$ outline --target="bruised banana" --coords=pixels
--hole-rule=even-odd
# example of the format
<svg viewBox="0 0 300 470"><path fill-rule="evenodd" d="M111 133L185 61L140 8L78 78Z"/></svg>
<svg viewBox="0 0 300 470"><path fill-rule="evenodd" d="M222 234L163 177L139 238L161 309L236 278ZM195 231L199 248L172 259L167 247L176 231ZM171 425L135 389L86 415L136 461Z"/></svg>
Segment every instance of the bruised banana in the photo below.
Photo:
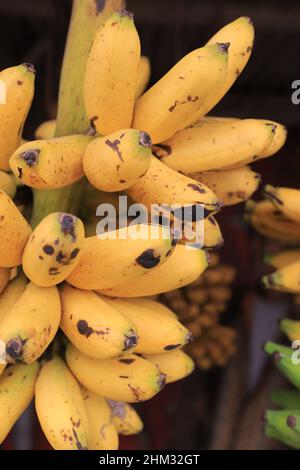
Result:
<svg viewBox="0 0 300 470"><path fill-rule="evenodd" d="M300 249L289 249L291 250L286 250L273 254L268 254L264 256L264 261L266 264L271 266L277 269L285 268L289 265L299 261L300 263Z"/></svg>
<svg viewBox="0 0 300 470"><path fill-rule="evenodd" d="M69 342L66 351L66 361L70 369L77 379L83 386L97 394L109 399L130 403L144 401L150 399L160 391L165 384L165 377L153 363L135 355L131 354L125 356L117 359L96 359L88 357L79 351Z"/></svg>
<svg viewBox="0 0 300 470"><path fill-rule="evenodd" d="M112 358L120 356L125 353L128 354L134 350L138 342L139 332L132 320L126 318L114 305L111 306L96 294L94 292L81 290L65 285L60 291L62 307L62 313L61 328L70 341L83 353L91 357L98 359Z"/></svg>
<svg viewBox="0 0 300 470"><path fill-rule="evenodd" d="M300 260L295 262L278 270L273 273L266 275L261 279L265 287L276 290L293 293L300 293Z"/></svg>
<svg viewBox="0 0 300 470"><path fill-rule="evenodd" d="M238 204L249 199L257 189L261 181L261 176L250 168L249 166L242 166L237 168L224 170L203 172L204 173L196 173L189 175L192 178L210 188L223 203L226 206Z"/></svg>
<svg viewBox="0 0 300 470"><path fill-rule="evenodd" d="M35 406L39 421L43 431L48 441L55 450L88 450L89 430L88 415L79 385L61 358L55 356L43 365L35 386Z"/></svg>
<svg viewBox="0 0 300 470"><path fill-rule="evenodd" d="M112 14L95 36L87 61L84 82L84 101L87 114L92 126L101 135L106 135L124 128L130 128L132 123L134 104L140 57L140 40L133 21L133 15L124 9Z"/></svg>
<svg viewBox="0 0 300 470"><path fill-rule="evenodd" d="M220 90L226 79L227 71L229 43L217 43L194 50L181 59L173 68L137 100L134 113L133 127L148 132L154 144L164 141L169 138L176 132L192 123L205 114L205 106L212 96Z"/></svg>
<svg viewBox="0 0 300 470"><path fill-rule="evenodd" d="M11 175L1 170L0 171L0 189L6 193L11 199L13 199L15 195L17 186L13 175Z"/></svg>
<svg viewBox="0 0 300 470"><path fill-rule="evenodd" d="M149 82L151 73L151 66L150 61L148 57L142 55L140 59L139 65L138 68L137 80L135 92L135 100L137 100L144 92Z"/></svg>
<svg viewBox="0 0 300 470"><path fill-rule="evenodd" d="M206 212L215 212L219 210L222 204L215 194L210 189L198 182L169 168L152 155L150 166L146 174L139 179L127 192L136 202L143 204L149 209L151 209L151 205L155 204L159 205L162 204L170 206L177 205L183 206L186 205L193 206L202 204Z"/></svg>
<svg viewBox="0 0 300 470"><path fill-rule="evenodd" d="M74 135L45 140L39 140L27 142L19 147L11 157L9 162L11 169L17 178L23 182L27 186L37 189L53 189L65 187L77 181L84 175L82 163L84 151L92 138L88 136L80 135Z"/></svg>
<svg viewBox="0 0 300 470"><path fill-rule="evenodd" d="M180 350L170 351L168 354L151 354L143 355L147 360L155 364L166 376L166 384L168 384L182 379L190 375L193 371L195 366L193 361L187 354Z"/></svg>
<svg viewBox="0 0 300 470"><path fill-rule="evenodd" d="M87 446L89 450L118 450L119 439L117 430L112 418L111 408L105 399L82 387L81 391L87 412L89 428L89 436Z"/></svg>
<svg viewBox="0 0 300 470"><path fill-rule="evenodd" d="M181 348L191 340L191 334L177 319L170 315L162 314L160 310L154 311L150 308L147 308L147 302L135 303L135 299L110 299L103 296L101 299L111 307L117 310L123 316L133 323L136 327L139 339L134 352L145 354L151 354L162 353ZM159 330L159 335L157 334Z"/></svg>
<svg viewBox="0 0 300 470"><path fill-rule="evenodd" d="M58 329L61 317L61 309L58 291L56 287L41 288L30 282L26 286L24 290L18 299L1 319L0 324L0 340L4 341L6 346L6 361L9 363L31 363L41 356L53 339Z"/></svg>
<svg viewBox="0 0 300 470"><path fill-rule="evenodd" d="M1 215L0 220L0 267L12 267L20 265L22 261L22 255L24 248L31 233L31 228L19 210L6 193L0 190L0 211Z"/></svg>
<svg viewBox="0 0 300 470"><path fill-rule="evenodd" d="M161 226L141 224L137 226L131 226L123 228L113 232L102 233L101 235L87 238L84 241L81 256L78 264L67 279L70 284L81 289L106 289L111 288L128 280L134 279L140 275L144 275L153 270L157 269L167 261L173 250L172 241L169 230Z"/></svg>
<svg viewBox="0 0 300 470"><path fill-rule="evenodd" d="M27 243L24 250L22 260L22 266L25 273L28 278L37 285L43 287L49 287L60 283L68 276L78 263L84 239L84 226L80 219L70 214L57 212L47 215L34 230Z"/></svg>
<svg viewBox="0 0 300 470"><path fill-rule="evenodd" d="M38 362L33 362L32 364L28 365L17 364L6 368L0 378L0 412L1 416L0 437L0 444L3 442L17 420L23 413L34 397L34 390L35 384L39 370L39 366Z"/></svg>
<svg viewBox="0 0 300 470"><path fill-rule="evenodd" d="M181 130L168 140L153 147L153 153L167 165L175 170L188 174L199 172L214 170L225 169L236 166L241 166L249 163L255 160L271 143L273 138L275 126L271 123L266 122L254 119L242 119L232 122L216 122L204 121L196 126L192 126Z"/></svg>
<svg viewBox="0 0 300 470"><path fill-rule="evenodd" d="M0 170L9 170L9 159L13 153L20 144L21 140L24 122L27 116L33 98L34 90L35 68L30 64L21 64L21 65L5 69L0 72L0 81L1 85L0 94L0 120L1 124L0 137Z"/></svg>
<svg viewBox="0 0 300 470"><path fill-rule="evenodd" d="M85 174L91 184L98 189L109 192L120 191L131 187L140 177L145 175L151 163L151 140L148 134L134 129L123 129L103 137L96 138L86 148L83 159L83 166Z"/></svg>
<svg viewBox="0 0 300 470"><path fill-rule="evenodd" d="M143 427L143 423L139 416L133 407L127 403L114 401L108 399L107 402L111 410L111 418L114 425L117 430L118 434L125 435L125 436L137 434L142 431Z"/></svg>
<svg viewBox="0 0 300 470"><path fill-rule="evenodd" d="M53 119L45 121L38 126L35 131L34 134L36 140L46 140L54 138L55 131L57 122L56 119Z"/></svg>
<svg viewBox="0 0 300 470"><path fill-rule="evenodd" d="M115 297L139 297L155 295L177 289L191 283L197 279L208 266L208 256L204 250L192 248L186 248L185 245L177 245L173 253L170 257L168 261L158 268L142 275L134 279L105 290L100 290L99 293L108 296Z"/></svg>
<svg viewBox="0 0 300 470"><path fill-rule="evenodd" d="M270 199L277 209L284 214L288 218L295 222L300 223L300 190L298 189L282 187L274 187L270 185L266 185L265 188L264 193L267 198Z"/></svg>

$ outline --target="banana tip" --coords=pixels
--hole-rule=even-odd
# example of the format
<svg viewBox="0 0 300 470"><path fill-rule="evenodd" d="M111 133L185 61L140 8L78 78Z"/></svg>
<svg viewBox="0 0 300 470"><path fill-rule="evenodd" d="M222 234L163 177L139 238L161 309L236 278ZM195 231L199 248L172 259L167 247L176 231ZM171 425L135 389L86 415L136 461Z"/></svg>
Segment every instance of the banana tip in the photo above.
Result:
<svg viewBox="0 0 300 470"><path fill-rule="evenodd" d="M230 46L230 42L225 42L227 43L218 43L218 47L221 53L226 54L227 54Z"/></svg>
<svg viewBox="0 0 300 470"><path fill-rule="evenodd" d="M36 70L33 64L29 63L23 63L22 65L31 73L36 74Z"/></svg>

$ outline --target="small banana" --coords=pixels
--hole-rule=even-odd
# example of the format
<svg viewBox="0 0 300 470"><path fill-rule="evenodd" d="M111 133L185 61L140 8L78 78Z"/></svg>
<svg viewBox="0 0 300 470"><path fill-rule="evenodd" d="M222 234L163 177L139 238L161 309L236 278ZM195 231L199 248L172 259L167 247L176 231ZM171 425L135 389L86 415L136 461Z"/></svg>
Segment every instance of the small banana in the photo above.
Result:
<svg viewBox="0 0 300 470"><path fill-rule="evenodd" d="M208 258L205 251L193 248L187 248L183 245L177 245L172 255L168 261L158 268L150 272L150 271L138 277L108 289L99 291L101 294L112 297L139 297L156 295L161 293L170 291L184 286L196 280L208 266Z"/></svg>
<svg viewBox="0 0 300 470"><path fill-rule="evenodd" d="M89 427L88 450L118 450L119 439L117 430L114 424L110 407L105 399L82 387L81 389L84 402L87 412Z"/></svg>
<svg viewBox="0 0 300 470"><path fill-rule="evenodd" d="M147 57L142 55L140 59L140 60L138 68L137 80L135 92L135 100L137 100L144 92L149 82L151 73L151 66L150 59Z"/></svg>
<svg viewBox="0 0 300 470"><path fill-rule="evenodd" d="M0 267L12 267L20 265L22 261L22 254L28 239L31 233L31 228L16 206L7 194L0 189L0 263Z"/></svg>
<svg viewBox="0 0 300 470"><path fill-rule="evenodd" d="M277 122L264 120L261 122L264 122L269 125L273 125L274 132L273 133L273 138L269 146L260 154L258 159L265 158L266 158L275 154L282 148L286 141L287 137L287 130L285 126Z"/></svg>
<svg viewBox="0 0 300 470"><path fill-rule="evenodd" d="M300 260L293 263L276 271L273 273L263 276L262 281L265 287L276 290L293 293L300 293Z"/></svg>
<svg viewBox="0 0 300 470"><path fill-rule="evenodd" d="M4 98L4 104L1 99L0 108L0 120L1 124L0 137L0 170L9 170L9 159L13 153L20 144L24 124L33 98L34 90L35 68L30 64L25 63L18 66L8 68L0 72L0 81L3 86Z"/></svg>
<svg viewBox="0 0 300 470"><path fill-rule="evenodd" d="M1 417L0 436L0 444L2 443L19 417L21 416L34 397L34 390L35 384L39 370L39 365L36 361L28 365L19 364L7 367L0 377L0 413Z"/></svg>
<svg viewBox="0 0 300 470"><path fill-rule="evenodd" d="M43 365L35 386L35 406L39 421L43 431L48 441L55 450L88 450L89 432L88 416L84 401L78 384L73 376L61 358L55 356Z"/></svg>
<svg viewBox="0 0 300 470"><path fill-rule="evenodd" d="M118 402L111 400L106 400L111 410L111 415L112 421L117 430L118 433L125 436L137 434L141 432L143 428L143 423L139 416L135 410L132 406L126 403L122 402Z"/></svg>
<svg viewBox="0 0 300 470"><path fill-rule="evenodd" d="M55 130L57 122L56 119L53 119L45 121L38 126L34 132L35 139L38 140L46 140L54 138Z"/></svg>
<svg viewBox="0 0 300 470"><path fill-rule="evenodd" d="M1 319L0 324L0 340L4 341L6 348L6 361L9 363L19 363L17 362L31 363L41 356L53 339L58 329L61 317L61 309L58 291L56 287L41 288L30 282L26 286L24 290L18 299ZM5 296L5 292L1 295Z"/></svg>
<svg viewBox="0 0 300 470"><path fill-rule="evenodd" d="M114 298L112 299L102 296L103 301L121 313L126 318L132 322L136 327L139 340L134 352L145 354L151 354L162 353L181 348L191 340L191 334L178 320L171 315L167 314L162 314L160 310L155 311L152 309L147 308L147 302L135 303L135 299L122 299ZM156 334L159 330L160 334Z"/></svg>
<svg viewBox="0 0 300 470"><path fill-rule="evenodd" d="M280 187L275 188L270 185L266 185L265 188L264 193L267 198L270 199L279 211L286 215L286 217L300 224L300 191L299 189Z"/></svg>
<svg viewBox="0 0 300 470"><path fill-rule="evenodd" d="M133 127L145 131L150 134L152 141L156 144L168 139L179 130L186 127L205 114L205 106L212 96L220 90L226 79L227 72L229 43L217 43L194 50L181 59L173 68L137 100L134 113Z"/></svg>
<svg viewBox="0 0 300 470"><path fill-rule="evenodd" d="M67 285L62 287L60 292L62 307L62 314L61 327L65 334L80 351L89 356L99 359L111 358L120 356L125 353L131 353L135 348L138 342L139 335L134 323L126 318L115 306L111 306L99 296L93 292L76 289Z"/></svg>
<svg viewBox="0 0 300 470"><path fill-rule="evenodd" d="M79 351L69 342L66 351L66 361L70 369L77 379L83 386L97 394L106 398L118 401L133 403L147 400L151 398L161 390L165 384L165 377L153 363L135 355L130 354L117 359L96 359L88 357Z"/></svg>
<svg viewBox="0 0 300 470"><path fill-rule="evenodd" d="M13 175L7 173L1 170L0 171L0 189L3 191L12 199L14 198L16 191L17 188L15 180Z"/></svg>
<svg viewBox="0 0 300 470"><path fill-rule="evenodd" d="M138 181L138 179L146 173L151 163L151 140L148 134L134 129L123 129L106 136L95 139L87 146L83 160L83 166L85 174L91 184L98 189L109 192L120 191L128 188Z"/></svg>
<svg viewBox="0 0 300 470"><path fill-rule="evenodd" d="M163 227L155 225L142 225L125 227L113 232L104 233L97 236L85 238L80 259L78 264L67 279L70 284L81 289L107 289L119 284L127 280L132 280L140 275L144 275L153 270L157 269L167 261L172 252L173 248L169 230Z"/></svg>
<svg viewBox="0 0 300 470"><path fill-rule="evenodd" d="M264 256L264 262L274 268L279 269L284 268L291 264L295 262L300 262L300 250L298 249L292 250L294 249L289 249L291 250L286 250L273 254L268 254Z"/></svg>
<svg viewBox="0 0 300 470"><path fill-rule="evenodd" d="M84 101L88 117L92 125L100 135L106 135L124 128L130 128L132 123L135 94L140 58L140 40L133 21L133 15L124 9L112 14L95 36L87 61L84 82Z"/></svg>
<svg viewBox="0 0 300 470"><path fill-rule="evenodd" d="M35 229L29 239L26 245L23 253L22 262L23 269L27 277L38 286L47 287L55 285L61 282L68 276L78 263L84 239L84 226L80 219L70 214L57 212L47 215Z"/></svg>
<svg viewBox="0 0 300 470"><path fill-rule="evenodd" d="M77 181L84 175L82 163L84 151L92 138L84 135L73 135L53 139L30 141L20 146L11 157L9 161L11 169L17 178L23 182L27 186L37 189L53 189L65 187Z"/></svg>
<svg viewBox="0 0 300 470"><path fill-rule="evenodd" d="M170 351L168 354L161 354L143 355L143 357L157 366L166 376L166 383L168 384L182 379L186 377L192 373L195 367L193 361L187 354L180 350Z"/></svg>

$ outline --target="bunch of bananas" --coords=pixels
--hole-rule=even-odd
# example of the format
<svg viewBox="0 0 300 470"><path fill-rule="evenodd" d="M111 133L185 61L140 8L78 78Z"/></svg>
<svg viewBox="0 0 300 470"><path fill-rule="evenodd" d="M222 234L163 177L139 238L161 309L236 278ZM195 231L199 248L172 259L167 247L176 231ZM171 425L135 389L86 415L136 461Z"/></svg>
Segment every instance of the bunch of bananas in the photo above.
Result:
<svg viewBox="0 0 300 470"><path fill-rule="evenodd" d="M208 268L198 280L183 288L168 292L162 295L162 300L171 308L177 312L179 318L192 333L194 341L185 348L186 352L194 359L197 366L202 369L209 369L215 365L224 366L235 351L235 341L236 333L232 328L223 326L219 324L221 314L226 309L226 305L230 298L232 292L230 287L235 275L234 269L230 266L220 264L218 255L213 252L210 255L210 264Z"/></svg>
<svg viewBox="0 0 300 470"><path fill-rule="evenodd" d="M265 120L205 117L227 92L244 68L251 54L254 36L253 26L249 18L242 17L222 28L202 47L189 53L145 93L150 71L149 59L141 56L140 40L131 13L125 10L123 0L108 0L104 3L85 0L74 4L61 78L57 120L48 121L37 128L34 141L22 141L22 130L34 93L35 68L28 63L4 70L0 74L6 90L6 102L0 106L0 290L0 338L3 348L0 383L1 443L34 396L37 414L44 433L54 449L117 449L119 434L132 434L142 430L142 422L130 404L150 399L168 383L181 379L193 371L193 360L181 350L191 339L191 334L169 307L145 297L173 291L196 281L209 265L205 249L187 247L184 237L178 244L173 233L162 224L152 223L128 224L97 236L91 232L91 216L84 213L84 207L94 207L95 198L108 194L108 200L115 205L117 195L124 191L133 200L151 209L153 204L188 206L192 214L198 204L204 207L204 248L215 249L222 243L222 235L214 215L223 205L235 204L249 198L259 185L260 177L247 166L254 160L271 156L284 144L286 134L282 125ZM233 352L231 330L217 326L217 319L230 295L231 269L220 266L207 271L203 279L203 288L196 283L185 292L195 316L178 316L198 335L210 326L204 342L196 343L194 355L202 368L208 367L213 362L223 364L225 347L227 356ZM16 181L32 189L34 196L31 226L12 200L16 190ZM82 183L85 177L90 182L82 200ZM222 353L213 343L220 334ZM81 201L84 221L76 215Z"/></svg>

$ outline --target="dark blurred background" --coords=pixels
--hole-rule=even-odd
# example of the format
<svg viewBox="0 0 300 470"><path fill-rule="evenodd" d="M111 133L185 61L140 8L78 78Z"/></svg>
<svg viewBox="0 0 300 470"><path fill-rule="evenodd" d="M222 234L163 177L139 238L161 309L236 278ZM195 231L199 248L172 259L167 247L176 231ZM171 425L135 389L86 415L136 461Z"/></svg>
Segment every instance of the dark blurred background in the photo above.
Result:
<svg viewBox="0 0 300 470"><path fill-rule="evenodd" d="M191 449L215 448L252 449L280 448L279 444L263 437L260 415L266 405L269 390L281 381L274 367L266 362L260 343L278 335L277 319L288 312L292 315L290 299L263 292L259 286L259 279L262 273L261 254L271 247L243 222L243 207L224 208L219 218L225 240L221 255L223 261L236 267L237 275L233 297L223 323L236 326L239 333L239 352L226 369L207 372L197 371L187 380L169 387L157 397L140 407L145 423L145 431L142 436L122 440L122 448ZM186 53L201 46L223 25L243 15L250 16L254 23L256 34L254 49L249 63L233 88L216 108L212 114L242 117L265 118L281 122L288 127L289 135L285 148L274 157L256 164L255 169L262 174L263 183L300 187L300 106L293 105L291 99L293 81L300 78L300 2L295 0L223 0L127 0L127 8L134 13L136 23L141 39L143 54L150 56L152 67L151 84L157 80ZM0 67L4 68L23 62L32 62L37 68L36 92L33 105L24 132L24 138L32 139L34 129L44 120L55 117L59 75L71 7L71 0L0 0ZM35 421L27 414L4 444L4 448L48 448Z"/></svg>

